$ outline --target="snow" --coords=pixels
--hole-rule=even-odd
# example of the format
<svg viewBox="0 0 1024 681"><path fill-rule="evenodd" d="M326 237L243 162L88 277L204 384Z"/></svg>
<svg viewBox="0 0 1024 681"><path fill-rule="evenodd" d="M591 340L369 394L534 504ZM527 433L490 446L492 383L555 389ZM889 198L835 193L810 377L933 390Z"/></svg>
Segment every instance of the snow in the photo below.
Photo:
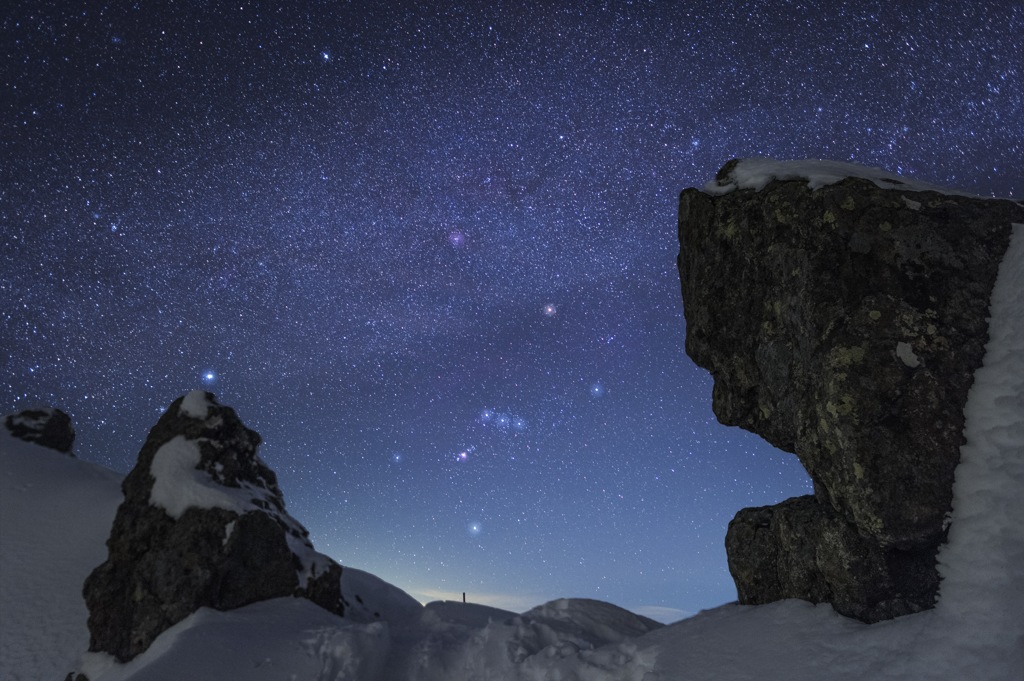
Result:
<svg viewBox="0 0 1024 681"><path fill-rule="evenodd" d="M869 180L880 188L902 190L912 192L931 191L949 195L974 196L969 194L934 185L879 169L856 164L825 160L777 160L768 158L741 159L724 181L713 180L702 187L705 193L719 195L728 193L737 189L752 189L758 192L773 180L791 180L804 179L812 190L852 177ZM920 203L911 201L906 204L912 209L920 209Z"/></svg>
<svg viewBox="0 0 1024 681"><path fill-rule="evenodd" d="M24 410L28 413L19 413L10 415L12 424L23 426L31 431L41 429L54 413L54 409L47 407L34 408L36 409ZM37 412L41 415L35 418L27 414Z"/></svg>
<svg viewBox="0 0 1024 681"><path fill-rule="evenodd" d="M903 341L897 342L896 350L896 354L906 367L915 368L920 366L920 359L914 352L910 343Z"/></svg>
<svg viewBox="0 0 1024 681"><path fill-rule="evenodd" d="M253 508L254 492L266 494L266 490L254 490L248 487L233 488L218 484L207 472L195 468L200 461L201 454L198 440L191 440L179 435L162 445L154 455L150 470L154 480L150 496L150 504L165 510L170 517L177 519L189 508L220 508L241 514Z"/></svg>
<svg viewBox="0 0 1024 681"><path fill-rule="evenodd" d="M910 209L916 211L920 209L922 205L920 202L914 201L910 199L905 196L901 197L901 198L906 207Z"/></svg>
<svg viewBox="0 0 1024 681"><path fill-rule="evenodd" d="M120 476L104 468L10 436L5 428L0 427L0 680L15 681L63 678L74 666L80 653L87 647L89 639L86 623L88 614L80 592L86 576L106 558L106 539L121 499Z"/></svg>
<svg viewBox="0 0 1024 681"><path fill-rule="evenodd" d="M373 574L354 568L346 566L343 570L341 581L342 594L349 603L346 607L346 619L363 622L371 622L379 620L394 622L416 620L421 616L423 605L404 591L386 582Z"/></svg>
<svg viewBox="0 0 1024 681"><path fill-rule="evenodd" d="M105 655L87 654L80 669L93 681L123 681L144 679L148 681L178 681L192 679L265 681L287 679L373 679L386 659L389 640L387 623L349 624L304 599L283 598L260 602L233 611L221 612L203 608L164 632L144 654L123 665Z"/></svg>
<svg viewBox="0 0 1024 681"><path fill-rule="evenodd" d="M179 408L179 413L196 419L205 420L208 415L208 411L211 406L215 406L211 402L207 392L200 389L195 389L186 394Z"/></svg>
<svg viewBox="0 0 1024 681"><path fill-rule="evenodd" d="M790 680L1024 680L1024 507L1024 225L1015 225L1010 249L1001 267L991 302L990 340L968 400L962 461L957 469L949 541L939 553L940 596L936 609L869 626L837 615L829 606L790 600L762 606L725 605L666 626L597 600L559 599L520 614L485 606L445 601L421 606L402 590L368 573L346 566L342 579L343 592L352 605L341 619L302 599L277 599L222 613L203 608L162 634L146 652L123 666L101 654L82 654L88 642L81 581L104 556L103 544L120 497L118 476L101 468L0 435L0 680L60 678L77 665L95 681L153 681L185 678L267 680L271 679L456 681L483 680L639 681L785 679ZM193 445L177 443L163 464L187 487L207 482L181 473L179 464L194 457ZM217 503L247 504L232 496Z"/></svg>

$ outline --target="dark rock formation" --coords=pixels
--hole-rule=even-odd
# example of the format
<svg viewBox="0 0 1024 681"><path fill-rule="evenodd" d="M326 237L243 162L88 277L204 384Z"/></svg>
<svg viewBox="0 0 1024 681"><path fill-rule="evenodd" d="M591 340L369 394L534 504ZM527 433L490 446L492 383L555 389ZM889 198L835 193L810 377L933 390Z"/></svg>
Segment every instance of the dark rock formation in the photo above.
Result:
<svg viewBox="0 0 1024 681"><path fill-rule="evenodd" d="M73 456L71 452L75 436L70 417L64 412L59 409L47 407L46 408L32 409L8 415L5 420L5 426L14 437Z"/></svg>
<svg viewBox="0 0 1024 681"><path fill-rule="evenodd" d="M731 522L725 542L741 603L756 604L792 597L833 604L838 612L871 622L932 607L938 584L934 555L945 536L944 520L951 506L954 469L958 463L967 394L985 349L989 298L1014 222L1024 222L1024 209L1017 203L876 186L871 180L852 177L812 191L804 179L769 182L762 190L740 189L714 196L691 188L682 193L680 203L680 270L687 328L686 353L714 376L713 409L720 422L751 430L782 450L796 453L814 482L814 494L765 508L743 509ZM718 185L734 184L735 160L719 171Z"/></svg>
<svg viewBox="0 0 1024 681"><path fill-rule="evenodd" d="M284 501L274 473L255 454L261 437L243 425L232 409L217 404L211 394L197 391L176 400L149 433L136 465L123 482L124 501L118 509L108 542L109 558L86 579L84 593L89 610L90 651L103 651L124 662L143 652L160 633L203 606L221 610L233 609L260 600L286 596L304 597L331 611L342 615L341 566L313 550L306 530L285 512Z"/></svg>

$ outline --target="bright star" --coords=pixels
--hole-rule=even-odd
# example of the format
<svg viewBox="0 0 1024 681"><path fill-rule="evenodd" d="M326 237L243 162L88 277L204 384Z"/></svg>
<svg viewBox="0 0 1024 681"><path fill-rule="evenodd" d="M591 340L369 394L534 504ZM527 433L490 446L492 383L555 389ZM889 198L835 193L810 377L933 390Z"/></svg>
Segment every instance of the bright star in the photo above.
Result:
<svg viewBox="0 0 1024 681"><path fill-rule="evenodd" d="M208 385L214 383L216 379L216 374L212 371L208 371L202 375L202 382Z"/></svg>
<svg viewBox="0 0 1024 681"><path fill-rule="evenodd" d="M598 398L602 397L605 393L605 388L602 383L598 381L592 384L589 389L590 395L594 398Z"/></svg>
<svg viewBox="0 0 1024 681"><path fill-rule="evenodd" d="M552 303L547 303L542 309L544 315L550 317L551 317L557 314L557 307Z"/></svg>
<svg viewBox="0 0 1024 681"><path fill-rule="evenodd" d="M470 535L475 536L479 535L482 531L482 525L478 522L473 522L469 524L468 529Z"/></svg>

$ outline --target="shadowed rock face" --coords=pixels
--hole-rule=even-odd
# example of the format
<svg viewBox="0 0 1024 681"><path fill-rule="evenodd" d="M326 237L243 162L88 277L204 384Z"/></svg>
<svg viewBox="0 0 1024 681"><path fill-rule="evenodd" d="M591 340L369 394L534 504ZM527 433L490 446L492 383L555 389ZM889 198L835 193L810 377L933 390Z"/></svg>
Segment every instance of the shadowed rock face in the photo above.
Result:
<svg viewBox="0 0 1024 681"><path fill-rule="evenodd" d="M203 606L225 611L261 600L285 596L302 596L339 615L344 611L340 587L341 567L312 548L306 530L285 512L284 501L274 473L255 454L261 437L243 425L232 409L217 404L210 393L195 392L175 401L150 432L136 465L123 482L124 502L119 506L108 542L109 556L85 581L84 594L89 611L90 651L103 651L124 662L144 651L160 633Z"/></svg>
<svg viewBox="0 0 1024 681"><path fill-rule="evenodd" d="M44 408L27 410L6 416L4 423L7 429L16 438L58 451L73 457L72 450L75 434L70 417L58 408Z"/></svg>
<svg viewBox="0 0 1024 681"><path fill-rule="evenodd" d="M1016 203L882 188L865 179L850 178L812 191L804 180L773 181L760 191L741 189L715 197L691 188L680 195L679 264L687 327L686 353L714 376L713 409L720 422L749 429L782 450L796 453L814 482L815 494L764 508L741 510L731 523L726 541L729 563L742 603L757 604L792 597L833 604L839 612L871 622L932 606L938 585L934 556L945 535L944 520L951 506L954 469L958 464L967 395L986 344L988 303L1013 222L1024 222L1024 209ZM735 161L718 173L725 185Z"/></svg>

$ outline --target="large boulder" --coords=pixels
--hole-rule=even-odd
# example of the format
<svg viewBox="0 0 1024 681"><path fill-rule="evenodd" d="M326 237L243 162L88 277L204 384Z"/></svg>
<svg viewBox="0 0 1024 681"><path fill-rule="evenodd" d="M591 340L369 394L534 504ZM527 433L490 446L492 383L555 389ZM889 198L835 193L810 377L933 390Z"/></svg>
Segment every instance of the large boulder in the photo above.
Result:
<svg viewBox="0 0 1024 681"><path fill-rule="evenodd" d="M218 404L211 393L195 391L173 402L150 432L135 466L123 482L124 501L118 509L108 543L109 557L85 580L84 595L89 611L90 651L108 653L124 662L143 652L160 633L203 606L225 611L262 600L285 596L303 597L338 615L344 612L340 588L341 566L314 550L304 527L287 514L275 474L256 455L261 436L245 427L232 409Z"/></svg>
<svg viewBox="0 0 1024 681"><path fill-rule="evenodd" d="M69 416L59 408L43 407L7 415L4 421L5 426L12 436L71 456L75 433Z"/></svg>
<svg viewBox="0 0 1024 681"><path fill-rule="evenodd" d="M797 454L814 483L814 495L763 508L742 510L730 524L725 545L741 603L757 604L792 597L833 604L839 612L870 622L932 607L938 585L934 556L944 537L964 424L963 408L986 343L989 298L1015 222L1024 222L1024 208L1016 202L954 195L877 171L847 164L755 161L729 162L705 190L687 189L680 195L679 264L687 328L686 353L714 377L713 409L720 422L749 429L780 449Z"/></svg>

